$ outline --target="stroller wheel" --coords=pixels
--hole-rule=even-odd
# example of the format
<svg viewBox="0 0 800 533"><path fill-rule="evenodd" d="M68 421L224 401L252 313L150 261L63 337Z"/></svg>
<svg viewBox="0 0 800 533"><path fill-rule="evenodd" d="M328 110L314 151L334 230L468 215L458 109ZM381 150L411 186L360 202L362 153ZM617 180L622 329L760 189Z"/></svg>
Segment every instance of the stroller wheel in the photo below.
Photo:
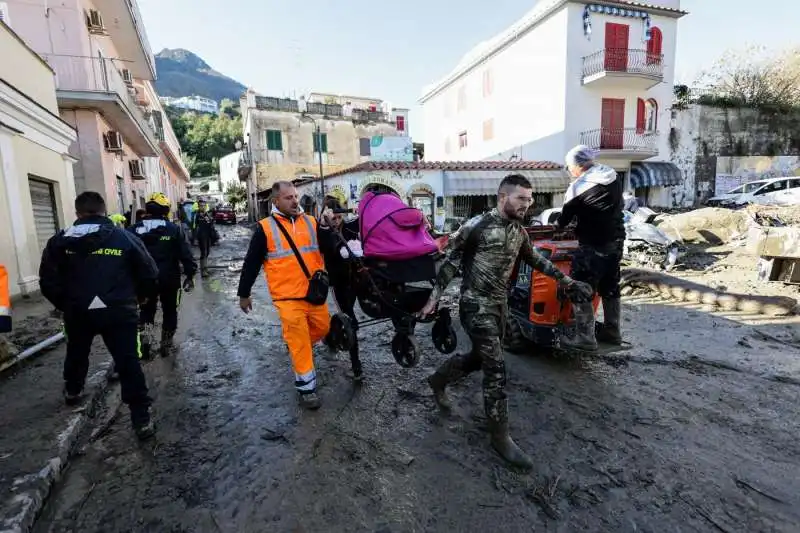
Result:
<svg viewBox="0 0 800 533"><path fill-rule="evenodd" d="M356 334L350 317L342 313L337 313L332 316L330 324L330 329L328 338L330 341L330 347L337 351L349 351L356 342Z"/></svg>
<svg viewBox="0 0 800 533"><path fill-rule="evenodd" d="M412 368L419 362L421 350L415 338L403 333L396 333L392 340L392 352L395 359L399 365L405 368Z"/></svg>

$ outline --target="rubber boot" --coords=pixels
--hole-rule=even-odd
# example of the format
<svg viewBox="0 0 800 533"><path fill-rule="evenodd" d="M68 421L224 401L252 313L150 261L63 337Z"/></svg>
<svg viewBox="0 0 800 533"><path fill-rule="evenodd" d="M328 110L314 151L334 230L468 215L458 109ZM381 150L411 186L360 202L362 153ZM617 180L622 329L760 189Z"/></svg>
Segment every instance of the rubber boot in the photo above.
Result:
<svg viewBox="0 0 800 533"><path fill-rule="evenodd" d="M321 401L319 397L316 392L312 392L305 394L299 394L299 402L302 407L308 410L318 410L321 406Z"/></svg>
<svg viewBox="0 0 800 533"><path fill-rule="evenodd" d="M438 372L436 372L427 378L427 381L433 392L433 397L435 402L440 409L447 412L452 411L452 404L446 391L446 387L448 380L446 376Z"/></svg>
<svg viewBox="0 0 800 533"><path fill-rule="evenodd" d="M140 351L140 357L142 360L149 361L153 359L152 346L154 324L141 324L139 327Z"/></svg>
<svg viewBox="0 0 800 533"><path fill-rule="evenodd" d="M574 303L573 305L576 327L576 333L574 337L570 338L565 337L560 340L561 348L583 351L596 351L598 348L597 341L595 337L594 314L591 300L588 302Z"/></svg>
<svg viewBox="0 0 800 533"><path fill-rule="evenodd" d="M509 432L508 423L503 421L494 421L490 420L491 445L500 456L508 463L512 466L518 469L528 471L534 467L533 462L528 455L523 452L513 440L510 436Z"/></svg>
<svg viewBox="0 0 800 533"><path fill-rule="evenodd" d="M162 357L167 357L172 354L172 352L174 349L174 338L175 331L166 330L162 330L162 333L160 347L160 353Z"/></svg>
<svg viewBox="0 0 800 533"><path fill-rule="evenodd" d="M621 302L619 298L603 298L602 301L604 316L604 321L600 329L599 327L596 335L597 341L618 346L622 344L622 338L620 328L621 306Z"/></svg>

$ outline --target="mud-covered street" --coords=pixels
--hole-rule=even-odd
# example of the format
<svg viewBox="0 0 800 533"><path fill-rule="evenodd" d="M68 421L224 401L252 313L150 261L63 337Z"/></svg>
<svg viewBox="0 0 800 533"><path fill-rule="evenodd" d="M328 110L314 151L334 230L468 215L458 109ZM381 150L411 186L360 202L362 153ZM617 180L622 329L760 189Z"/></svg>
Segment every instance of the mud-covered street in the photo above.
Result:
<svg viewBox="0 0 800 533"><path fill-rule="evenodd" d="M474 375L452 389L457 412L446 418L436 410L424 379L444 357L432 348L428 326L417 329L425 354L419 366L408 371L397 366L389 350L389 324L361 331L366 380L359 386L350 381L348 354L332 355L322 346L316 351L323 408L313 413L298 408L289 360L263 279L255 285L253 313L245 316L237 306L236 286L250 231L244 226L221 228L223 240L211 253L212 276L183 298L176 358L155 360L146 366L158 431L156 439L140 445L132 435L126 408L114 417L120 391L112 387L107 404L38 521L36 532L258 532L647 531L797 532L800 526L800 350L791 339L797 320L713 315L699 308L683 307L643 297L629 298L623 310L625 334L635 347L624 355L580 361L557 359L547 354L507 355L512 434L538 465L529 476L510 472L487 444L479 376ZM469 347L465 335L460 334L460 350Z"/></svg>

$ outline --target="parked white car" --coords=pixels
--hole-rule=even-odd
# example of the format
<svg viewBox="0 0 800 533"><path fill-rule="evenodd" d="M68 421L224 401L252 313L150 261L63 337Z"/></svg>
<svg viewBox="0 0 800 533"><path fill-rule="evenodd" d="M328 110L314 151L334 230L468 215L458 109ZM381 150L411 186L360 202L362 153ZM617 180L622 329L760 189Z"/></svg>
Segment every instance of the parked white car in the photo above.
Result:
<svg viewBox="0 0 800 533"><path fill-rule="evenodd" d="M707 201L706 205L710 207L733 207L751 203L771 205L791 205L800 203L800 177L781 177L752 181L735 188L727 193L714 196Z"/></svg>

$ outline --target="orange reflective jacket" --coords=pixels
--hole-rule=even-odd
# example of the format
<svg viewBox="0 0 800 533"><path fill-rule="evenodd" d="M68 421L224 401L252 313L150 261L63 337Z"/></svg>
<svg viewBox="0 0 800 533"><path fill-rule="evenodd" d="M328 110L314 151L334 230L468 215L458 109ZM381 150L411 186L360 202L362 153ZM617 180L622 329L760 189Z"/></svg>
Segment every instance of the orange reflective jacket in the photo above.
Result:
<svg viewBox="0 0 800 533"><path fill-rule="evenodd" d="M319 250L317 235L317 225L315 219L306 215L302 215L293 220L276 214L259 221L267 240L267 258L264 263L264 270L271 296L273 301L305 298L308 288L309 282L285 237L278 227L279 222L286 229L301 255L310 274L324 269L324 262Z"/></svg>
<svg viewBox="0 0 800 533"><path fill-rule="evenodd" d="M12 328L11 312L10 295L10 291L7 271L4 265L0 265L0 333L10 332Z"/></svg>

